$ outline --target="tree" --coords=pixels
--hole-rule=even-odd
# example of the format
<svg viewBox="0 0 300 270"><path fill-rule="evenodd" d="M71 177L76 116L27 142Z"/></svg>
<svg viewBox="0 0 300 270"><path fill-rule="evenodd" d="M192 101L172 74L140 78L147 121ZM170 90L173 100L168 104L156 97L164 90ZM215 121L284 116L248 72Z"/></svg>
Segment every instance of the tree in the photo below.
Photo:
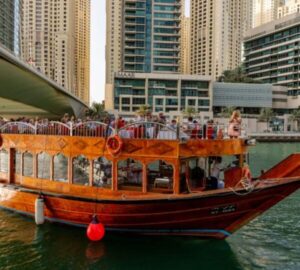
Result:
<svg viewBox="0 0 300 270"><path fill-rule="evenodd" d="M137 111L135 112L140 116L145 117L147 114L151 112L151 109L149 105L141 105Z"/></svg>
<svg viewBox="0 0 300 270"><path fill-rule="evenodd" d="M237 109L234 107L225 107L223 108L222 109L222 110L220 114L221 117L228 118L232 115L233 111Z"/></svg>
<svg viewBox="0 0 300 270"><path fill-rule="evenodd" d="M182 112L183 116L186 117L194 117L196 115L196 111L195 108L191 107L186 107Z"/></svg>
<svg viewBox="0 0 300 270"><path fill-rule="evenodd" d="M289 121L290 121L294 123L295 121L297 124L297 131L299 130L300 114L300 108L293 110L291 115L289 117Z"/></svg>
<svg viewBox="0 0 300 270"><path fill-rule="evenodd" d="M218 79L219 82L238 83L263 83L262 81L251 79L253 78L248 77L246 73L243 65L241 65L236 68L232 70L225 70L221 76Z"/></svg>
<svg viewBox="0 0 300 270"><path fill-rule="evenodd" d="M96 120L100 120L108 116L108 114L105 110L105 108L104 103L101 103L93 102L91 106L88 110L86 115L91 117L92 118Z"/></svg>
<svg viewBox="0 0 300 270"><path fill-rule="evenodd" d="M271 119L275 116L275 114L271 108L265 108L263 109L262 109L258 118L258 121L265 122L267 122L267 128L269 131L269 123Z"/></svg>

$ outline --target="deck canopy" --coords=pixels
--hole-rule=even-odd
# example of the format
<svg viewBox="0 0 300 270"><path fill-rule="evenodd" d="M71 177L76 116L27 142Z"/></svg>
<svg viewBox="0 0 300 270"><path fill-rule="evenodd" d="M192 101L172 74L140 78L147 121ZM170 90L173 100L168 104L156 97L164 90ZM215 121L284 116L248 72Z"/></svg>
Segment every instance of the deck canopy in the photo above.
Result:
<svg viewBox="0 0 300 270"><path fill-rule="evenodd" d="M51 80L41 73L16 57L0 45L0 115L7 118L11 117L26 116L36 116L52 118L52 119L59 118L65 113L79 117L84 114L87 108L87 105L53 81Z"/></svg>

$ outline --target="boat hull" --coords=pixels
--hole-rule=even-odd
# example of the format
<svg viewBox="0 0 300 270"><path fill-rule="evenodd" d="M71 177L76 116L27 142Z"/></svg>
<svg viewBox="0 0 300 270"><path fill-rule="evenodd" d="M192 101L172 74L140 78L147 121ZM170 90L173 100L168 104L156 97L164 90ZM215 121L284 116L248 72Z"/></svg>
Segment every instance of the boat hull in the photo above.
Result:
<svg viewBox="0 0 300 270"><path fill-rule="evenodd" d="M165 199L132 199L124 197L119 200L101 200L101 196L97 199L43 192L45 203L44 211L47 220L62 223L78 226L87 226L90 222L94 213L96 213L107 231L156 235L178 235L219 238L223 239L229 236L235 231L295 191L300 187L300 180L281 181L276 183L256 187L250 194L241 190L237 192L227 189L222 192L214 193L189 194ZM38 190L6 185L0 185L0 207L28 215L33 216L35 201L39 194Z"/></svg>

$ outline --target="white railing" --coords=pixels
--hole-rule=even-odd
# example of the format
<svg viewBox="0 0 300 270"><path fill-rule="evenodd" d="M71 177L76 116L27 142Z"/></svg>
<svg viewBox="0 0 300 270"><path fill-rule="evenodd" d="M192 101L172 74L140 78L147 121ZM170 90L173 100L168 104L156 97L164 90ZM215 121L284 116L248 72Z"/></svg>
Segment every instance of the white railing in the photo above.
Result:
<svg viewBox="0 0 300 270"><path fill-rule="evenodd" d="M104 123L100 122L92 121L87 121L89 122L85 122L74 124L73 126L73 130L72 135L74 136L78 136L97 137L107 137L111 135L115 134L115 132L113 128Z"/></svg>
<svg viewBox="0 0 300 270"><path fill-rule="evenodd" d="M67 136L71 135L71 132L72 130L69 125L61 122L56 121L52 121L47 124L36 124L36 133L34 134L47 135L54 135Z"/></svg>
<svg viewBox="0 0 300 270"><path fill-rule="evenodd" d="M0 127L0 132L4 134L36 134L36 127L33 125L28 123L22 122L10 122L6 123Z"/></svg>
<svg viewBox="0 0 300 270"><path fill-rule="evenodd" d="M146 122L142 121L140 122L135 122L131 124L125 126L119 129L118 134L121 138L147 139L153 139L172 140L176 140L179 138L178 133L178 127L176 126L172 127L167 125L155 122Z"/></svg>
<svg viewBox="0 0 300 270"><path fill-rule="evenodd" d="M47 135L70 136L102 137L106 137L117 134L122 138L143 139L174 140L201 139L212 139L243 138L247 137L246 126L240 125L235 127L235 136L232 136L232 128L230 125L218 124L207 124L201 125L197 123L186 123L181 126L176 125L167 125L155 122L135 122L118 129L114 129L105 123L94 121L85 122L74 124L67 124L55 121L52 121L48 123L39 123L35 125L24 122L10 122L3 124L0 128L0 133L7 134L28 134Z"/></svg>

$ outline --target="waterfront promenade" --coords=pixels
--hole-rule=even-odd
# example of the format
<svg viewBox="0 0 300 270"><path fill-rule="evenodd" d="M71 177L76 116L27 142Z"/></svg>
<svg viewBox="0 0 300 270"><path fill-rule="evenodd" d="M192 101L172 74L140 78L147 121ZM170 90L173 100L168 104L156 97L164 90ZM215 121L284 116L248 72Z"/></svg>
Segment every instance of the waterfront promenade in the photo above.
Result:
<svg viewBox="0 0 300 270"><path fill-rule="evenodd" d="M269 142L267 141L273 142L277 141L282 142L300 142L300 132L263 132L259 133L248 133L249 137L254 138L258 141Z"/></svg>

